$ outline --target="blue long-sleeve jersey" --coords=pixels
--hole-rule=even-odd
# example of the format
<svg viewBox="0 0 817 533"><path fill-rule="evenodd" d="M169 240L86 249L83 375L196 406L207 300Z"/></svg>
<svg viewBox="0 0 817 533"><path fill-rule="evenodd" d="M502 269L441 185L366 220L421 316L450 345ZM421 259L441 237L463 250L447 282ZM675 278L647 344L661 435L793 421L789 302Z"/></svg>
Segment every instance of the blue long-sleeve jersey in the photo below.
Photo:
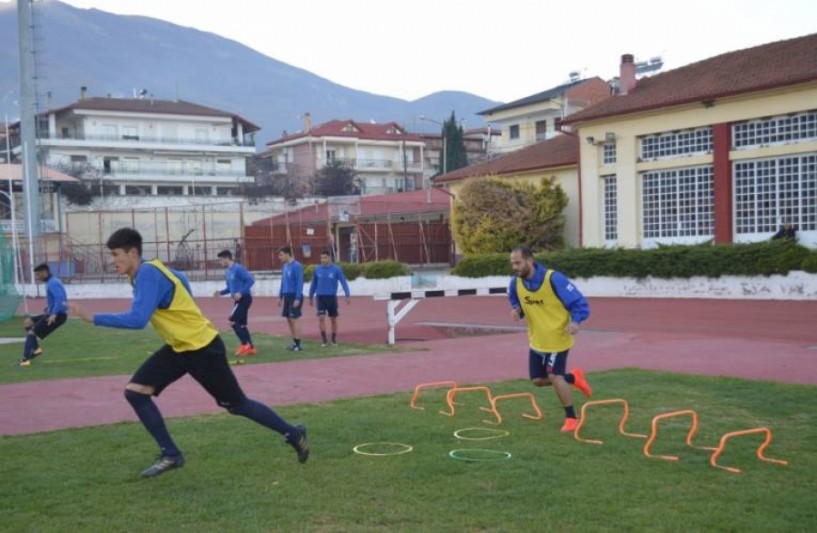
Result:
<svg viewBox="0 0 817 533"><path fill-rule="evenodd" d="M67 295L64 287L61 281L57 277L50 275L46 283L46 294L47 306L45 310L46 314L51 315L68 312L67 303Z"/></svg>
<svg viewBox="0 0 817 533"><path fill-rule="evenodd" d="M578 324L587 319L590 313L588 304L585 298L563 273L554 270L551 279L552 286L557 296L571 316L571 321ZM525 288L531 291L537 291L545 280L546 269L540 263L534 263L534 276L530 279L521 279ZM516 288L517 277L512 277L508 289L508 298L513 309L521 309L521 307Z"/></svg>
<svg viewBox="0 0 817 533"><path fill-rule="evenodd" d="M134 296L131 309L123 313L102 313L94 315L93 325L127 329L142 329L147 325L156 309L167 309L173 300L175 289L173 282L169 279L156 267L144 261L138 269L132 283ZM188 292L192 295L188 279L182 273L175 270L169 269L180 281Z"/></svg>
<svg viewBox="0 0 817 533"><path fill-rule="evenodd" d="M294 295L298 301L303 301L303 296L304 274L302 265L297 261L292 261L284 264L282 268L281 281L279 292L279 298L288 295Z"/></svg>
<svg viewBox="0 0 817 533"><path fill-rule="evenodd" d="M328 265L318 265L313 272L309 292L309 297L312 298L317 294L319 296L333 296L337 294L339 283L342 287L347 299L350 295L350 289L342 269L337 265L333 263Z"/></svg>
<svg viewBox="0 0 817 533"><path fill-rule="evenodd" d="M226 287L220 291L220 295L232 294L230 295L240 294L244 296L250 295L251 288L254 284L255 280L251 273L243 266L235 262L227 268L225 273L226 283Z"/></svg>

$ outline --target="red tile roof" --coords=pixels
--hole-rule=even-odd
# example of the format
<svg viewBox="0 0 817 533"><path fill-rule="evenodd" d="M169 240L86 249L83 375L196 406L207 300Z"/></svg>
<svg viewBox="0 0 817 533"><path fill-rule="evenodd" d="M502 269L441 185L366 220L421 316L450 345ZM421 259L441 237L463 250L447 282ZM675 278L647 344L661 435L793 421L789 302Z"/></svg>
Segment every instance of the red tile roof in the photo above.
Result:
<svg viewBox="0 0 817 533"><path fill-rule="evenodd" d="M724 97L817 81L817 34L805 36L766 44L723 54L663 73L638 80L636 88L629 94L608 99L564 119L563 124L579 123L602 118L679 105L696 101L713 100Z"/></svg>
<svg viewBox="0 0 817 533"><path fill-rule="evenodd" d="M399 140L422 142L420 135L406 132L397 122L389 122L380 124L365 123L348 119L346 120L334 120L315 126L308 132L300 132L282 137L267 143L267 146L278 144L300 138L317 137L344 137L371 140L388 140L392 141ZM389 133L389 130L395 130L399 133ZM351 127L354 131L343 131Z"/></svg>
<svg viewBox="0 0 817 533"><path fill-rule="evenodd" d="M450 209L450 195L439 189L430 189L391 194L357 197L351 196L344 200L331 204L324 203L314 206L309 206L293 211L258 220L251 224L255 226L266 226L272 224L281 224L288 220L290 224L299 224L313 222L324 222L328 219L327 211L330 205L334 208L332 213L342 211L348 207L348 211L357 217L398 216L402 214L429 213L447 213ZM337 214L333 218L337 221Z"/></svg>
<svg viewBox="0 0 817 533"><path fill-rule="evenodd" d="M57 182L74 182L79 181L78 179L50 168L41 166L38 170L39 178L44 181ZM23 172L22 165L18 164L8 164L0 163L0 179L4 180L9 179L16 181L22 181L23 177Z"/></svg>
<svg viewBox="0 0 817 533"><path fill-rule="evenodd" d="M90 97L81 99L74 103L64 107L48 111L45 113L60 113L72 110L115 111L148 114L164 114L194 116L221 117L227 117L235 119L243 123L245 133L257 132L260 127L243 118L239 115L181 100L173 101L148 98L138 99L98 97Z"/></svg>
<svg viewBox="0 0 817 533"><path fill-rule="evenodd" d="M579 145L576 137L562 133L551 139L518 150L485 162L461 168L438 177L434 179L435 184L454 182L466 178L508 174L540 169L553 168L578 164L579 154Z"/></svg>

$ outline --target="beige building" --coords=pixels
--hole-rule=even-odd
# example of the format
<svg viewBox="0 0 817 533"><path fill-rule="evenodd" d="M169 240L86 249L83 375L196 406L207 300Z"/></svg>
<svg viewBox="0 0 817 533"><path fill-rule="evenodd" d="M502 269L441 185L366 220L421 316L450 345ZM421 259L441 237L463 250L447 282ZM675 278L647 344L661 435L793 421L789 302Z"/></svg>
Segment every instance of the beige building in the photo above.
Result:
<svg viewBox="0 0 817 533"><path fill-rule="evenodd" d="M581 244L587 246L651 247L660 244L691 244L713 240L718 243L749 242L769 239L784 223L796 225L799 242L815 248L817 242L817 34L728 53L637 81L632 56L622 56L619 95L564 119L563 126L580 139Z"/></svg>
<svg viewBox="0 0 817 533"><path fill-rule="evenodd" d="M504 154L552 138L559 134L559 122L571 114L611 97L611 86L599 77L581 79L574 75L569 82L533 95L488 109L479 113L492 128L502 133L490 147L492 154Z"/></svg>
<svg viewBox="0 0 817 533"><path fill-rule="evenodd" d="M423 188L423 164L425 143L418 134L409 133L401 126L393 122L382 124L367 123L350 120L333 120L316 126L312 124L311 116L307 114L304 121L304 131L294 134L290 134L268 143L258 158L267 160L272 179L289 179L306 184L312 180L318 171L332 161L340 161L354 170L358 178L362 194L384 194Z"/></svg>

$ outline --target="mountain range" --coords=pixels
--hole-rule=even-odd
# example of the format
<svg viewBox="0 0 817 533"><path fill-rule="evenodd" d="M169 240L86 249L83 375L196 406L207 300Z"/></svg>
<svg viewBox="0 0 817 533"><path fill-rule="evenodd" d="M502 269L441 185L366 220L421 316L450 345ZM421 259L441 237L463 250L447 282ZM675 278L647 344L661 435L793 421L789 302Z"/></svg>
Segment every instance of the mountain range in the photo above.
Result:
<svg viewBox="0 0 817 533"><path fill-rule="evenodd" d="M415 132L436 132L440 126L418 118L424 116L440 122L449 117L452 111L470 127L484 126L484 119L476 113L502 103L459 91L440 91L412 101L350 89L304 70L269 57L235 41L213 34L147 17L118 15L95 9L79 9L55 0L36 2L34 17L38 111L69 105L79 99L80 87L87 87L88 95L131 98L144 89L156 99L180 99L238 114L262 128L255 138L259 147L287 132L292 133L303 129L303 114L309 111L315 124L337 119L383 122L394 121ZM17 9L16 4L0 4L0 113L13 121L19 118L19 77Z"/></svg>

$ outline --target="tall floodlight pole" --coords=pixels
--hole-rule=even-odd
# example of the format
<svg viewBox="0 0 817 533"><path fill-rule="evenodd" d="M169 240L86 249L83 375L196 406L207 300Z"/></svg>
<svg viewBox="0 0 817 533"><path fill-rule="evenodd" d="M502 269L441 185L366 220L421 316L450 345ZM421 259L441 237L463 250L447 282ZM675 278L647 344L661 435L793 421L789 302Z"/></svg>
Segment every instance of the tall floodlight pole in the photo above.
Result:
<svg viewBox="0 0 817 533"><path fill-rule="evenodd" d="M20 128L23 163L23 187L29 243L30 255L32 262L31 269L35 258L34 249L38 249L41 234L39 192L35 120L36 110L36 92L33 37L32 32L32 0L17 0L19 44L21 113Z"/></svg>

